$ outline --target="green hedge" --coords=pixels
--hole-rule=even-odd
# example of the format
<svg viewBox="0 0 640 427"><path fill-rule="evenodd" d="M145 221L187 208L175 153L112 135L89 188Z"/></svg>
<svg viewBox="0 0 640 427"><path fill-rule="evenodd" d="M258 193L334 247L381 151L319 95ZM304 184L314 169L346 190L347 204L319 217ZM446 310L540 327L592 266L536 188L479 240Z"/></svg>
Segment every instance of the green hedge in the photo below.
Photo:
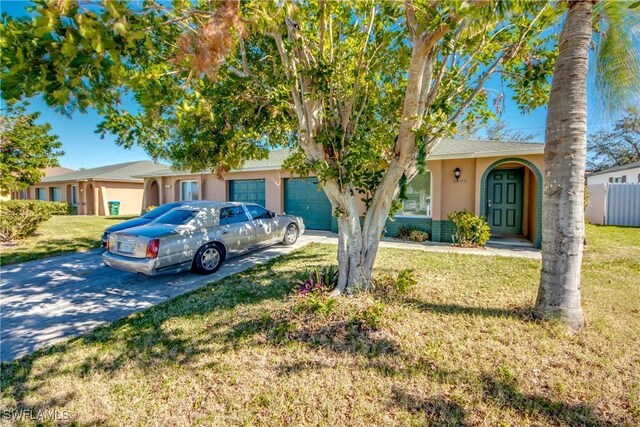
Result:
<svg viewBox="0 0 640 427"><path fill-rule="evenodd" d="M490 237L490 228L487 222L483 217L477 216L465 209L450 213L448 216L455 226L455 233L452 237L454 242L466 246L484 246Z"/></svg>
<svg viewBox="0 0 640 427"><path fill-rule="evenodd" d="M48 202L25 200L13 200L0 202L0 241L9 241L21 239L35 234L37 229L41 223L47 220L53 215L53 210L60 212L60 206Z"/></svg>
<svg viewBox="0 0 640 427"><path fill-rule="evenodd" d="M52 215L72 215L77 213L76 207L69 203L65 202L40 202L46 205L45 208L50 210Z"/></svg>

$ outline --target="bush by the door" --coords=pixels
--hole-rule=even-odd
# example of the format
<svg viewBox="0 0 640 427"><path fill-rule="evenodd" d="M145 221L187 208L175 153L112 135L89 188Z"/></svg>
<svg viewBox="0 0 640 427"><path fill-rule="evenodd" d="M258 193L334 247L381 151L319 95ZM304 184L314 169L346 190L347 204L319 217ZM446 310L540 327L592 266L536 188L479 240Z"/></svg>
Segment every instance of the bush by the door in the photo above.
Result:
<svg viewBox="0 0 640 427"><path fill-rule="evenodd" d="M449 213L448 218L455 224L455 234L452 236L453 242L465 246L484 246L490 238L490 228L486 220L482 217L475 215L465 209Z"/></svg>

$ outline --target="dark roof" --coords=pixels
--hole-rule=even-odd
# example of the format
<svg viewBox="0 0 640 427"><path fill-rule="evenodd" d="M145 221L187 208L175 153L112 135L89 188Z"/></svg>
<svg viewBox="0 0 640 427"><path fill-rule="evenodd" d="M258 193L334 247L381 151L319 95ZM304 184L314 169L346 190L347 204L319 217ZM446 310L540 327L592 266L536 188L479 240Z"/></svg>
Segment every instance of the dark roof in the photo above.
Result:
<svg viewBox="0 0 640 427"><path fill-rule="evenodd" d="M137 161L104 166L57 175L46 177L42 179L41 183L77 181L91 180L120 181L142 182L142 180L138 175L165 169L165 165L148 161Z"/></svg>
<svg viewBox="0 0 640 427"><path fill-rule="evenodd" d="M543 154L544 150L544 144L540 143L511 141L482 140L467 140L443 139L433 150L428 159L437 160L453 158L466 158L487 157L509 155Z"/></svg>
<svg viewBox="0 0 640 427"><path fill-rule="evenodd" d="M433 150L428 158L434 160L483 157L523 155L530 154L543 154L544 148L544 143L535 143L511 141L467 140L443 139ZM276 170L281 169L283 163L291 154L293 150L285 148L270 151L268 158L259 160L247 160L240 169L234 171L245 171ZM139 178L166 176L207 174L209 171L192 172L166 167L147 173L135 174Z"/></svg>
<svg viewBox="0 0 640 427"><path fill-rule="evenodd" d="M595 176L612 172L621 171L634 168L640 167L640 161L636 162L635 162L624 165L616 166L598 172L592 173L588 176Z"/></svg>

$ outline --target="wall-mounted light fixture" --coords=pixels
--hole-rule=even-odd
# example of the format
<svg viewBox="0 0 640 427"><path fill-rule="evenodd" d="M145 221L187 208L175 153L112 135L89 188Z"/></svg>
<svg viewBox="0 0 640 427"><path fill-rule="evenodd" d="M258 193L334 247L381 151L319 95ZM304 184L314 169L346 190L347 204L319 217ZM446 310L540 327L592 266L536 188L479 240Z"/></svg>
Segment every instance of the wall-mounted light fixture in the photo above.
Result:
<svg viewBox="0 0 640 427"><path fill-rule="evenodd" d="M171 188L171 185L169 184L167 184L163 186L166 188Z"/></svg>
<svg viewBox="0 0 640 427"><path fill-rule="evenodd" d="M460 182L459 181L461 174L461 169L458 167L457 166L454 170L454 174L456 182Z"/></svg>

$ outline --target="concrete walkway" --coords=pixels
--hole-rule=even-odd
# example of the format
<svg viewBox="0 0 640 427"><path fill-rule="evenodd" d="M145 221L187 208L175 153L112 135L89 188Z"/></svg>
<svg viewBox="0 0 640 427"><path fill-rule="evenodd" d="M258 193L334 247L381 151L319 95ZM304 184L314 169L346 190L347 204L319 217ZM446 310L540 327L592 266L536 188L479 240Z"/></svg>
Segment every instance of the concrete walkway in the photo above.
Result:
<svg viewBox="0 0 640 427"><path fill-rule="evenodd" d="M10 361L45 346L49 346L64 339L85 333L102 324L114 321L135 312L144 310L157 304L267 261L313 242L337 244L337 235L330 233L308 232L292 247L277 245L228 261L217 273L207 276L185 273L164 276L148 277L111 269L104 266L101 259L102 249L60 256L2 267L0 280L0 361ZM409 250L418 250L432 252L457 253L487 256L508 256L540 259L540 251L533 250L494 248L481 249L461 248L428 242L415 244L386 238L380 246Z"/></svg>
<svg viewBox="0 0 640 427"><path fill-rule="evenodd" d="M488 244L486 248L470 248L453 246L450 244L434 242L410 242L389 238L385 238L381 241L380 246L384 247L409 250L417 250L429 252L465 254L471 255L515 257L541 260L541 254L540 250L526 247L511 247L495 244L497 245ZM337 244L338 240L336 234L331 234L326 237L322 243L326 243Z"/></svg>

